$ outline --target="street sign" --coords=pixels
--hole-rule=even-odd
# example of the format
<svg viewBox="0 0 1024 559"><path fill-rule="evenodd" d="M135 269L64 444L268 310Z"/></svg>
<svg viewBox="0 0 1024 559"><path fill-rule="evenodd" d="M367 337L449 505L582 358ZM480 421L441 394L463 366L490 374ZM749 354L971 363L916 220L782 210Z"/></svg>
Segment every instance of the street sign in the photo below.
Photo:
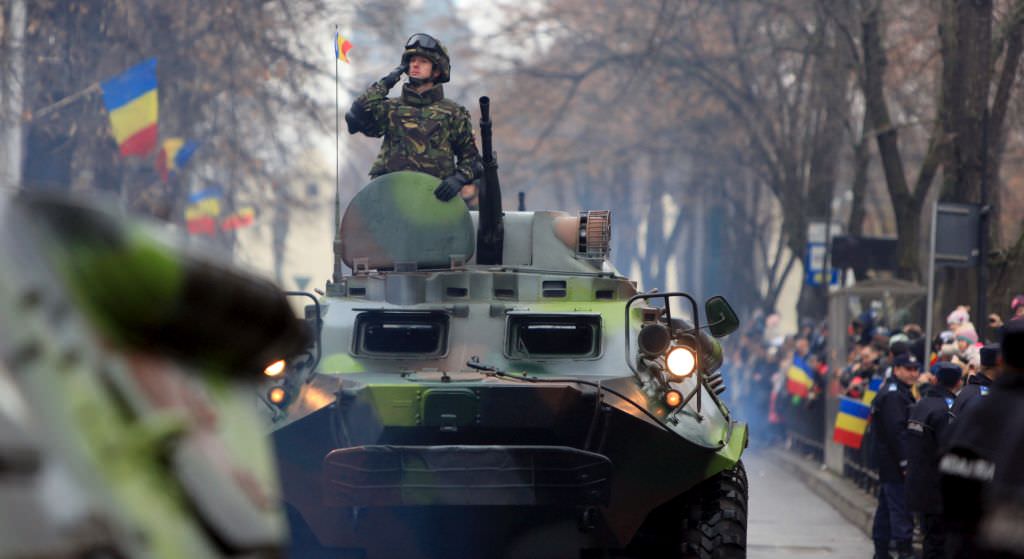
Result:
<svg viewBox="0 0 1024 559"><path fill-rule="evenodd" d="M840 235L832 238L832 250L831 259L834 267L842 269L852 268L861 274L869 270L897 270L899 265L898 240L894 238L868 237L845 235Z"/></svg>
<svg viewBox="0 0 1024 559"><path fill-rule="evenodd" d="M981 265L979 236L980 230L981 206L977 204L938 203L933 208L928 267L928 287L926 323L926 340L931 340L935 291L935 268L940 267L969 268ZM983 298L979 296L979 307L983 306ZM984 293L983 284L978 293Z"/></svg>
<svg viewBox="0 0 1024 559"><path fill-rule="evenodd" d="M820 286L825 284L826 278L825 268L826 250L826 246L824 242L809 242L807 252L805 259L805 284L813 286ZM839 269L833 268L829 271L828 278L828 285L839 285Z"/></svg>
<svg viewBox="0 0 1024 559"><path fill-rule="evenodd" d="M978 241L980 209L977 204L938 203L935 210L935 234L934 261L936 267L972 268L979 264L979 245Z"/></svg>
<svg viewBox="0 0 1024 559"><path fill-rule="evenodd" d="M310 276L301 275L297 275L293 278L299 291L304 291L311 280Z"/></svg>
<svg viewBox="0 0 1024 559"><path fill-rule="evenodd" d="M805 284L813 286L829 285L839 285L839 270L833 267L826 273L829 257L827 248L830 240L842 232L842 225L836 222L832 222L830 228L825 221L809 221L807 229L807 251L804 258Z"/></svg>

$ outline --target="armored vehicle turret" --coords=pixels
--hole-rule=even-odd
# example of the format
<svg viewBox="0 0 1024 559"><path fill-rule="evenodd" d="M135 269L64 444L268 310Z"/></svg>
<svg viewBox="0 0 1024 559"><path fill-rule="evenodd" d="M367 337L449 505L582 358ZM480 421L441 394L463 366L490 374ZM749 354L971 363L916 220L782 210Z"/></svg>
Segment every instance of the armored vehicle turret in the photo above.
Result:
<svg viewBox="0 0 1024 559"><path fill-rule="evenodd" d="M746 424L735 422L719 396L721 351L716 339L737 328L737 317L722 297L711 298L702 313L686 293L641 293L609 263L610 212L501 211L495 164L487 128L483 131L485 166L480 213L469 211L460 199L440 203L432 194L437 178L405 171L377 177L355 196L342 219L335 251L353 273L329 282L323 295L306 308L306 318L318 334L305 365L289 365L267 389L267 400L274 402L273 435L296 556L355 557L565 557L620 555L642 557L742 557L746 548L746 478L739 458L748 441Z"/></svg>

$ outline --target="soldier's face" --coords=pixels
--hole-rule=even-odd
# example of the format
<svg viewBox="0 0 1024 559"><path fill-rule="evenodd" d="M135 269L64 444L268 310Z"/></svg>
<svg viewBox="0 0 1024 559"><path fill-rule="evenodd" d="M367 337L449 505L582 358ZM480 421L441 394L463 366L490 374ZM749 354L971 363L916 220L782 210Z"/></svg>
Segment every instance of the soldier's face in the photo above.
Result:
<svg viewBox="0 0 1024 559"><path fill-rule="evenodd" d="M421 56L415 55L410 58L409 64L408 75L413 78L418 78L426 80L432 78L433 64L428 58Z"/></svg>

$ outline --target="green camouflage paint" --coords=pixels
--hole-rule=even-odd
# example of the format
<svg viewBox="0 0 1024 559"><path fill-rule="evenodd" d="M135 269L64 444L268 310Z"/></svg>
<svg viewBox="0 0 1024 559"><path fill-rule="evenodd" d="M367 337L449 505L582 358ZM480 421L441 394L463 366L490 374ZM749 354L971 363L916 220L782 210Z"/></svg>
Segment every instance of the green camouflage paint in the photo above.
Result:
<svg viewBox="0 0 1024 559"><path fill-rule="evenodd" d="M428 198L431 179L405 171L379 177L366 186L349 207L341 227L346 262L359 264L354 274L330 286L321 300L323 359L316 371L294 369L283 383L296 394L275 418L274 437L284 479L284 500L297 511L299 532L316 534L317 545L362 548L371 556L427 557L446 542L431 541L431 533L446 533L438 523L452 522L467 543L453 555L476 553L471 544L521 546L528 556L570 556L580 548L622 546L634 536L650 510L681 497L698 484L737 464L747 440L747 426L731 419L727 407L694 375L667 385L685 394L697 390L701 396L674 410L664 403L664 387L630 371L626 360L634 360L642 313L635 306L626 321L625 303L637 290L603 258L590 257L574 245L573 217L559 212L505 212L503 265L487 267L457 256L474 243L471 212L452 220L448 206ZM532 460L537 448L561 454L567 466L586 452L608 459L614 472L607 485L607 505L600 507L600 529L579 534L576 520L546 518L540 493L520 485L514 471L534 471L516 460ZM527 356L508 348L512 317L598 317L600 351L584 356ZM361 350L361 315L443 317L445 346L425 354ZM488 479L487 468L509 484L508 502L537 500L537 509L498 506L470 489L474 480ZM469 486L457 490L451 476L489 451L492 461L463 479ZM562 503L567 511L588 501L587 496L569 492ZM466 364L473 361L502 370L507 376L489 375ZM416 189L422 203L402 204L400 198ZM716 367L717 342L711 342L706 361ZM524 536L525 524L544 536ZM353 506L361 511L357 521L347 511ZM633 339L627 356L625 336Z"/></svg>
<svg viewBox="0 0 1024 559"><path fill-rule="evenodd" d="M419 94L406 83L399 98L387 98L389 88L380 80L372 85L355 101L366 108L370 117L367 136L384 138L380 152L370 171L371 178L398 171L419 171L442 179L457 172L470 179L475 177L475 168L480 158L475 142L469 113L464 107L444 97L443 87L439 85Z"/></svg>

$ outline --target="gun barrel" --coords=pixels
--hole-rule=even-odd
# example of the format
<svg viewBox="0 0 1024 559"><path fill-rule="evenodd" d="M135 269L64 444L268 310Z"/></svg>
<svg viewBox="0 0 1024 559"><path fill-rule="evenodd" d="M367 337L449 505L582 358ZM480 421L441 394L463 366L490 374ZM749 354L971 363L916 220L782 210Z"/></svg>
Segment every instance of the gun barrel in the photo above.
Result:
<svg viewBox="0 0 1024 559"><path fill-rule="evenodd" d="M492 163L494 159L492 139L492 124L489 113L489 109L490 101L488 96L482 96L479 101L481 114L480 126L481 130L482 154L482 158L485 165Z"/></svg>
<svg viewBox="0 0 1024 559"><path fill-rule="evenodd" d="M490 99L484 96L479 99L481 114L480 124L482 149L483 175L480 180L479 199L479 220L477 240L477 263L487 265L501 264L503 257L503 220L501 206L501 193L499 179L497 173L497 163L492 144L492 125L489 112Z"/></svg>

